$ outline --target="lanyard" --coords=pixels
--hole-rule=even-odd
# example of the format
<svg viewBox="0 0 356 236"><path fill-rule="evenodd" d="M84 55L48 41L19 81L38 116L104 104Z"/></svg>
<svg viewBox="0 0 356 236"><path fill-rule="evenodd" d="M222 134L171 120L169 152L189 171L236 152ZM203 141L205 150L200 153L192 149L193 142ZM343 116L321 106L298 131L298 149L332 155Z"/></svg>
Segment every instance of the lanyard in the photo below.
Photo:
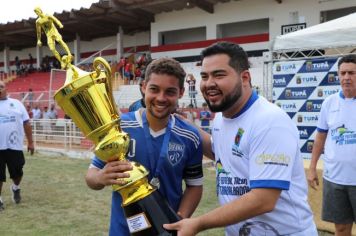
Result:
<svg viewBox="0 0 356 236"><path fill-rule="evenodd" d="M155 170L153 170L154 168L154 154L155 156L153 149L152 140L146 115L146 111L143 111L142 115L143 127L144 132L146 140L146 146L149 156L149 160L150 168L153 173L153 178L158 178L161 166L164 159L166 158L169 142L172 126L172 122L170 117L168 123L165 133L159 156Z"/></svg>

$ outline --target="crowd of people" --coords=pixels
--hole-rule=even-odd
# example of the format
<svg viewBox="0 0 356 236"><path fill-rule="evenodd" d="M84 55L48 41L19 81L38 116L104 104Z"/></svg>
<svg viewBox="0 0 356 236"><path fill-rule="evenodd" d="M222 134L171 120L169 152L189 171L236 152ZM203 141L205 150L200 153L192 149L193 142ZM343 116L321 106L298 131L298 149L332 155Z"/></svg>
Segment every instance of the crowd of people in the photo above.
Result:
<svg viewBox="0 0 356 236"><path fill-rule="evenodd" d="M143 53L136 59L133 57L127 58L129 57L121 57L117 65L116 69L120 74L124 82L124 84L138 84L141 79L145 77L145 71L147 66L151 61L149 54Z"/></svg>
<svg viewBox="0 0 356 236"><path fill-rule="evenodd" d="M323 202L322 219L334 223L336 235L351 235L352 226L356 219L356 183L353 174L356 170L355 158L356 146L356 55L343 56L338 63L338 73L342 91L329 97L323 102L312 154L312 158L307 179L300 153L299 133L296 125L284 111L264 98L252 87L247 54L238 44L227 42L218 42L201 51L202 63L200 89L205 101L199 115L195 111L196 105L192 99L185 112L179 115L178 100L184 95L184 83L193 84L187 76L180 64L172 58L163 58L152 61L145 69L145 78L138 76L142 98L132 105L129 112L121 114L121 128L131 137L126 160L104 161L95 155L85 177L87 185L92 189L99 190L111 185L126 185L122 178L128 178L133 167L130 161L135 161L145 166L149 172L148 178L153 187L163 196L181 219L177 222L164 224L164 230L176 230L180 236L190 236L211 228L225 227L226 235L273 235L314 236L318 235L313 213L308 202L308 182L314 189L320 183L316 171L316 165L324 149ZM191 217L199 203L202 195L203 181L202 163L203 155L215 162L216 174L216 190L221 206L199 216ZM118 191L113 191L112 197L109 235L128 235L133 232L126 219L121 205L122 199ZM0 170L4 174L5 165L19 167L15 170L11 169L10 176L14 182L13 192L19 189L19 182L15 181L23 175L21 169L24 163L11 163L1 155L0 162ZM18 130L24 126L29 144L29 149L34 150L27 126L29 118L27 113L17 117L22 122L14 123L14 129ZM5 106L13 101L6 98L3 86L0 82L0 107ZM7 144L0 143L0 153L9 156ZM123 76L130 82L134 76L123 69ZM41 113L37 109L32 111L34 117ZM0 126L11 121L0 119ZM0 137L8 139L10 130ZM0 175L0 181L4 181L4 175ZM120 69L125 68L126 62L121 65ZM195 122L199 117L200 125ZM10 116L6 112L3 117Z"/></svg>

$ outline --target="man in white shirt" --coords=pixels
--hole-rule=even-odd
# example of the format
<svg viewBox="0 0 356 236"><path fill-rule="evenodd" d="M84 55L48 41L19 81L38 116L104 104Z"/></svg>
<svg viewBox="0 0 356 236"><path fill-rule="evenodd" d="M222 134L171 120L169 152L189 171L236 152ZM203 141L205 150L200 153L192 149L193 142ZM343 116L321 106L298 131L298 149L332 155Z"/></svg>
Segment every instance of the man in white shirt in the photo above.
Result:
<svg viewBox="0 0 356 236"><path fill-rule="evenodd" d="M317 127L317 132L313 146L311 163L309 168L308 181L311 186L314 190L319 183L316 169L317 163L324 149L323 192L323 201L322 220L335 223L335 236L345 235L351 236L353 222L356 222L356 55L348 55L341 58L338 63L338 74L342 91L326 98L323 102Z"/></svg>
<svg viewBox="0 0 356 236"><path fill-rule="evenodd" d="M187 219L168 225L163 226L168 229L177 229L180 236L195 235L199 232L210 228L225 227L227 236L246 235L272 235L317 236L317 231L313 219L313 215L307 201L307 185L302 160L300 156L299 134L295 125L286 113L279 108L262 97L252 90L248 58L246 53L239 45L228 42L219 42L202 51L202 57L201 82L200 86L203 96L212 112L217 112L213 122L211 139L207 133L202 133L204 140L204 155L216 161L217 191L221 206L199 217Z"/></svg>
<svg viewBox="0 0 356 236"><path fill-rule="evenodd" d="M12 193L12 200L17 204L21 202L20 187L19 186L23 176L23 167L25 163L25 159L23 153L24 134L26 135L28 143L28 150L32 155L34 151L31 126L29 120L30 119L26 110L22 103L16 99L8 98L5 83L0 80L0 159L0 211L4 210L4 204L1 197L2 184L6 181L6 166L13 182L11 187Z"/></svg>

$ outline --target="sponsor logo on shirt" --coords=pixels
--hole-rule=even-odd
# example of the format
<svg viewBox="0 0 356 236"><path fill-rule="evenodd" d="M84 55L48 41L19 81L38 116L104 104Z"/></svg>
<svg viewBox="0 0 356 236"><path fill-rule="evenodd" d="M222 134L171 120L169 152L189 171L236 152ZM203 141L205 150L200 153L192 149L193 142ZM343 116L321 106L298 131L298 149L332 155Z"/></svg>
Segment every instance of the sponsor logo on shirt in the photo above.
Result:
<svg viewBox="0 0 356 236"><path fill-rule="evenodd" d="M258 155L255 161L257 165L273 165L288 166L290 162L290 157L287 155L282 153L280 154L267 154L263 153L263 154Z"/></svg>
<svg viewBox="0 0 356 236"><path fill-rule="evenodd" d="M356 144L356 133L355 131L351 131L343 125L341 126L331 130L331 134L332 140L333 140L339 145L343 145Z"/></svg>
<svg viewBox="0 0 356 236"><path fill-rule="evenodd" d="M168 159L173 166L177 165L182 159L184 153L184 149L185 149L184 145L176 143L170 142L168 146Z"/></svg>
<svg viewBox="0 0 356 236"><path fill-rule="evenodd" d="M276 229L271 225L267 223L260 221L252 221L254 222L248 221L239 229L239 235L245 236L254 235L262 235L277 236L281 235L278 231L277 229Z"/></svg>
<svg viewBox="0 0 356 236"><path fill-rule="evenodd" d="M241 139L244 133L244 130L241 128L239 128L237 133L235 137L234 143L232 147L232 153L234 156L243 157L243 153L239 146L240 144Z"/></svg>
<svg viewBox="0 0 356 236"><path fill-rule="evenodd" d="M16 117L14 116L1 116L0 114L0 124L2 124L16 122Z"/></svg>
<svg viewBox="0 0 356 236"><path fill-rule="evenodd" d="M219 159L216 163L216 173L217 178L216 179L216 185L217 195L227 195L240 196L250 191L247 178L233 177L230 174L230 172L227 172L224 168L220 160Z"/></svg>

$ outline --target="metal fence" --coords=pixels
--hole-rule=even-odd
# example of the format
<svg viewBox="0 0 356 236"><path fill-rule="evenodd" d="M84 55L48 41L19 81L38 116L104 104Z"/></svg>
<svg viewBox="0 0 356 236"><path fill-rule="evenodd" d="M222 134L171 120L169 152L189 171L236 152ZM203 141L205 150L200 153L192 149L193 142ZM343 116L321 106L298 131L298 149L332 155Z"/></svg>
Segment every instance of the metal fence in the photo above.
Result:
<svg viewBox="0 0 356 236"><path fill-rule="evenodd" d="M92 141L84 137L82 133L72 120L68 119L33 119L31 120L33 139L35 149L43 151L51 151L69 156L73 155L76 156L80 155L84 157L91 157L93 154L94 145ZM25 146L27 141L25 138ZM211 128L209 127L201 127L204 128Z"/></svg>
<svg viewBox="0 0 356 236"><path fill-rule="evenodd" d="M93 147L93 143L89 140L84 137L82 133L78 128L71 120L65 119L32 119L31 121L33 137L34 144L36 149L47 150L55 150L59 152L63 152L74 151L81 152L86 151L91 152Z"/></svg>

